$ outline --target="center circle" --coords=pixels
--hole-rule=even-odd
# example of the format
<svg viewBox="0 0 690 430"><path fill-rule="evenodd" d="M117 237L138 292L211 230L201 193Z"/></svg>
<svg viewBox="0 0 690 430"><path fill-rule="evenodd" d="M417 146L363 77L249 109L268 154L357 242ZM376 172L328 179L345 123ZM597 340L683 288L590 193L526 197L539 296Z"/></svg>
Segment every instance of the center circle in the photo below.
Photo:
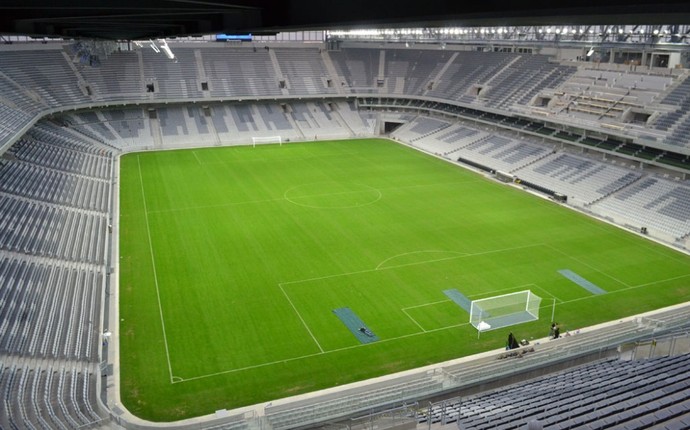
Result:
<svg viewBox="0 0 690 430"><path fill-rule="evenodd" d="M296 205L312 208L331 208L338 209L353 208L365 206L372 204L381 199L382 195L378 189L362 184L350 182L324 181L298 185L290 188L284 192L284 198L288 201Z"/></svg>

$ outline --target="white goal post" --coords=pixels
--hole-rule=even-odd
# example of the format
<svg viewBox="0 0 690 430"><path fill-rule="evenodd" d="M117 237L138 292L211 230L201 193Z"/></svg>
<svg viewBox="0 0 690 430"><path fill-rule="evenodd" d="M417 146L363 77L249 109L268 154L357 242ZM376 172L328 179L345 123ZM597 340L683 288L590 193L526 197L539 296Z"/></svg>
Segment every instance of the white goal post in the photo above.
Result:
<svg viewBox="0 0 690 430"><path fill-rule="evenodd" d="M470 317L470 322L479 332L491 330L518 324L539 319L539 309L542 299L529 290L502 295L471 301Z"/></svg>
<svg viewBox="0 0 690 430"><path fill-rule="evenodd" d="M281 136L267 136L265 137L252 137L253 148L254 147L258 144L264 144L277 143L282 146L282 140Z"/></svg>

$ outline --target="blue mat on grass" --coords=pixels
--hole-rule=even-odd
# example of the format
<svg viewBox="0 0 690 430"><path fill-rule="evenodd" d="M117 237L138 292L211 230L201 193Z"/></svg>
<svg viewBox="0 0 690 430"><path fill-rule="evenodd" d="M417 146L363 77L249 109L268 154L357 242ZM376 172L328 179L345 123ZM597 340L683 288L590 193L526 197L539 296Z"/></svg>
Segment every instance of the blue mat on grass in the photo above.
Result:
<svg viewBox="0 0 690 430"><path fill-rule="evenodd" d="M572 281L581 287L596 295L601 294L606 294L606 291L602 289L596 285L585 279L573 272L567 269L563 269L558 271L561 275Z"/></svg>
<svg viewBox="0 0 690 430"><path fill-rule="evenodd" d="M342 308L334 309L333 312L355 336L361 343L366 344L380 340L359 317L348 307L344 307Z"/></svg>
<svg viewBox="0 0 690 430"><path fill-rule="evenodd" d="M456 289L449 289L442 292L457 304L469 314L471 309L471 301L465 296Z"/></svg>

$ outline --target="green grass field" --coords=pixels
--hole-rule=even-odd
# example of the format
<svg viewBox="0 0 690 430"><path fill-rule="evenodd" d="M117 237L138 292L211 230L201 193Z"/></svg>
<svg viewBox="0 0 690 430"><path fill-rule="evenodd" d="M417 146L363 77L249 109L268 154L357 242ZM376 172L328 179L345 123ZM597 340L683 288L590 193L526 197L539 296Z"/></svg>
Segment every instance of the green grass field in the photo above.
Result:
<svg viewBox="0 0 690 430"><path fill-rule="evenodd" d="M170 421L280 398L447 360L503 346L509 330L522 338L547 336L553 299L556 303L556 319L566 329L574 329L690 300L690 258L550 202L387 140L361 140L154 152L126 155L121 158L120 227L121 394L124 405L139 417L159 421ZM468 323L468 314L441 292L453 287L472 299L528 289L542 297L541 320L481 334ZM381 340L362 345L331 311L349 306ZM607 295L593 295L556 272L568 268L607 291Z"/></svg>

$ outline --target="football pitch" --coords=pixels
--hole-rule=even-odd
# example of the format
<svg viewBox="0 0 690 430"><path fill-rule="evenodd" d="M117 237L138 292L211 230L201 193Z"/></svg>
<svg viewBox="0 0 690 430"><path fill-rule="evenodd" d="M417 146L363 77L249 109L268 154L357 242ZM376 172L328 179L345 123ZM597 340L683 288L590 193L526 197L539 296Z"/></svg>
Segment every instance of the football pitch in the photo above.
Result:
<svg viewBox="0 0 690 430"><path fill-rule="evenodd" d="M379 139L358 140L133 153L120 158L120 258L119 262L121 393L123 403L135 416L156 421L170 421L272 400L431 364L504 346L508 331L523 339L546 337L553 307L563 332L690 300L690 257L665 247L397 143ZM542 297L539 320L483 333L479 339L466 311L443 292L452 288L471 300L526 290ZM567 269L605 292L598 295L558 272ZM354 316L355 330L334 312L345 308ZM376 337L367 342L355 332L362 323Z"/></svg>

